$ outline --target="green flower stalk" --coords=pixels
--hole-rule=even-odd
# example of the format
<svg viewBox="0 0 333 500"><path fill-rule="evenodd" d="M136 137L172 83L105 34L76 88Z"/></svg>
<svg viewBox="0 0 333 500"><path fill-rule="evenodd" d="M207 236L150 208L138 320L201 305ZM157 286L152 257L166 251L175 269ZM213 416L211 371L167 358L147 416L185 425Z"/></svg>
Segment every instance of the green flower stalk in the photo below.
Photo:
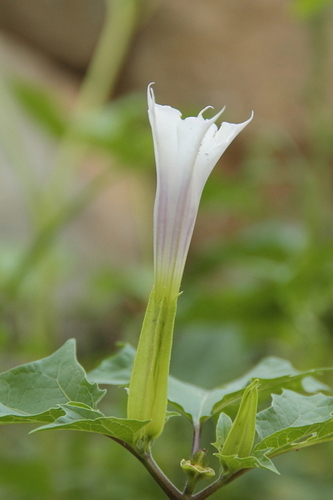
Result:
<svg viewBox="0 0 333 500"><path fill-rule="evenodd" d="M154 440L162 432L166 417L168 378L175 316L181 281L203 188L212 170L227 147L252 118L241 124L223 123L219 129L214 123L221 114L223 110L210 119L203 118L203 113L207 108L201 111L198 116L182 119L180 111L172 107L156 104L153 91L150 84L148 90L148 114L152 130L157 174L157 189L154 210L154 284L148 304L140 336L129 388L128 409L128 419L151 420L142 431L149 441Z"/></svg>

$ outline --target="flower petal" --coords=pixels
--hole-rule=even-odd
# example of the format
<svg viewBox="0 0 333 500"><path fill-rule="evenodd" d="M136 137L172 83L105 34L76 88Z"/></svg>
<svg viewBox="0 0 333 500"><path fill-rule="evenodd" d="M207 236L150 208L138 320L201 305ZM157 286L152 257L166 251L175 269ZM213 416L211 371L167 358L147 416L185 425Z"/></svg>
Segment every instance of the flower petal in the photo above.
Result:
<svg viewBox="0 0 333 500"><path fill-rule="evenodd" d="M238 124L223 122L219 129L214 123L224 110L222 110L210 119L205 119L203 115L205 108L195 117L182 118L181 112L172 107L156 104L153 90L150 84L148 90L148 111L150 123L152 128L157 174L157 187L154 211L154 249L155 271L155 287L161 290L170 289L174 295L178 293L181 279L193 231L202 192L207 179L215 165L227 147L243 128L251 121L252 117L244 123Z"/></svg>

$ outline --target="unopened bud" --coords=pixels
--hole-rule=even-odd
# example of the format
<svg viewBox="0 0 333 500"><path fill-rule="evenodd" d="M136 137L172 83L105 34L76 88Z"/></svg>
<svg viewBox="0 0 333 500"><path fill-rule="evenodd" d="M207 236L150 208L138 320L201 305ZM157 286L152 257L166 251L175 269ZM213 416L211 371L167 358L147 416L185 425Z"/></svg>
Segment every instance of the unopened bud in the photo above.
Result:
<svg viewBox="0 0 333 500"><path fill-rule="evenodd" d="M258 403L258 390L259 382L256 378L244 391L238 411L234 421L225 441L221 454L225 456L236 455L241 458L250 457L255 437L256 416Z"/></svg>

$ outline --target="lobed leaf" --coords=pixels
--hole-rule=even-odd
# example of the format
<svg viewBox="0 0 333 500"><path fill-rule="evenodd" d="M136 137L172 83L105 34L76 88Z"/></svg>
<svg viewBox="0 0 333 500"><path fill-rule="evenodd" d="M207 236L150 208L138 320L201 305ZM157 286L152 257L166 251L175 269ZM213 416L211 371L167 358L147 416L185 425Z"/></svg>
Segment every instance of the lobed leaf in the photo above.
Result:
<svg viewBox="0 0 333 500"><path fill-rule="evenodd" d="M36 429L33 432L56 429L64 429L82 431L96 433L104 435L124 441L129 444L134 444L137 432L148 422L124 419L126 418L107 417L98 411L76 402L71 402L64 405L60 405L64 414L54 422Z"/></svg>
<svg viewBox="0 0 333 500"><path fill-rule="evenodd" d="M313 375L321 375L324 369L312 370L300 372L293 368L289 362L275 357L270 357L263 360L256 366L240 378L219 388L209 390L205 390L195 386L170 377L169 382L169 401L180 411L192 421L195 427L212 416L219 413L229 405L234 404L239 402L246 387L251 380L258 378L260 384L259 391L262 399L272 392L279 392L285 387L301 390L313 391L327 387L311 377ZM304 379L305 384L301 383Z"/></svg>
<svg viewBox="0 0 333 500"><path fill-rule="evenodd" d="M87 374L87 379L92 382L109 385L125 385L129 384L133 364L136 350L129 344L127 343L122 345L118 352L103 360L98 367Z"/></svg>
<svg viewBox="0 0 333 500"><path fill-rule="evenodd" d="M267 455L271 457L284 453L293 449L297 449L333 439L333 397L329 397L320 393L310 396L305 396L286 389L281 395L273 395L271 407L258 413L257 418L257 431L260 441L254 448L255 451L271 448Z"/></svg>
<svg viewBox="0 0 333 500"><path fill-rule="evenodd" d="M88 382L83 369L76 360L74 340L69 340L62 347L49 357L17 367L0 374L0 423L18 423L51 422L60 416L63 412L60 406L74 400L94 408L106 392L100 390L96 383Z"/></svg>

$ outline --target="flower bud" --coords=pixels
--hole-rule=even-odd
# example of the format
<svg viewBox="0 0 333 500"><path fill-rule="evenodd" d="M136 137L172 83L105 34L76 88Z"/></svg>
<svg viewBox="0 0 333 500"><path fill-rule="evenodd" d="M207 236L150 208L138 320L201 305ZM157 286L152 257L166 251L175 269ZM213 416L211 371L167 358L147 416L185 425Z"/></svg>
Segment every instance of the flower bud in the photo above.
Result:
<svg viewBox="0 0 333 500"><path fill-rule="evenodd" d="M258 390L259 382L256 378L244 391L237 414L230 430L227 436L221 452L221 455L225 456L236 455L241 458L249 457L253 447L255 436L256 417L258 402Z"/></svg>

